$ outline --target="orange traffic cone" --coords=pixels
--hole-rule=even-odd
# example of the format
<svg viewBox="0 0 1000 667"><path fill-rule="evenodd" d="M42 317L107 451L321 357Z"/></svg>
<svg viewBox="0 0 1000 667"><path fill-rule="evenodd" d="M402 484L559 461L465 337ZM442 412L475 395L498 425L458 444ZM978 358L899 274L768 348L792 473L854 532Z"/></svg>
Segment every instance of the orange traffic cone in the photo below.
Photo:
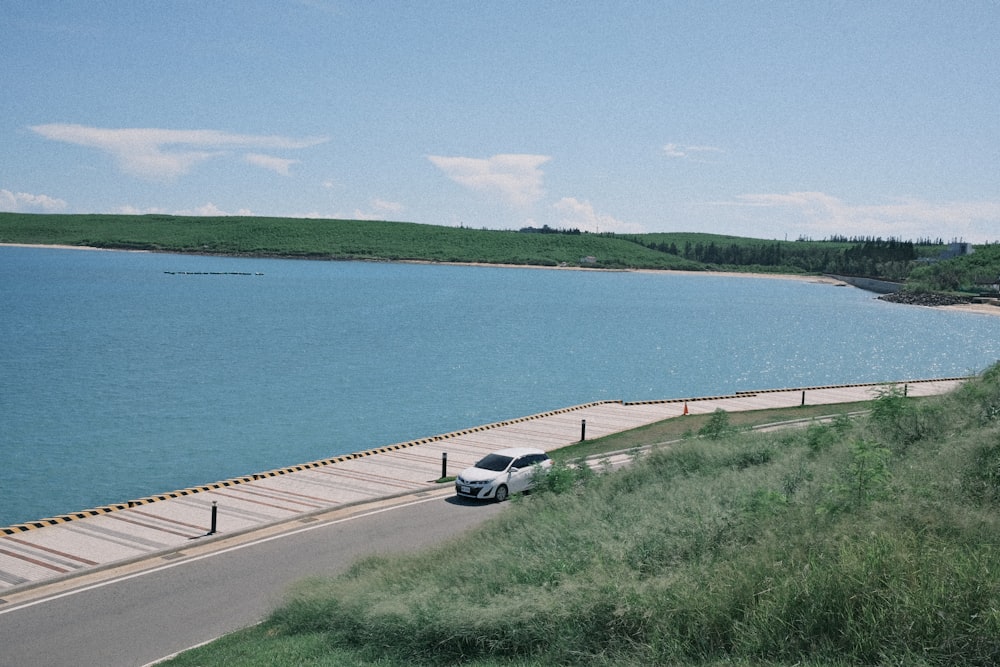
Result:
<svg viewBox="0 0 1000 667"><path fill-rule="evenodd" d="M683 411L683 415L688 415L689 413L687 402L685 402L684 405Z"/></svg>

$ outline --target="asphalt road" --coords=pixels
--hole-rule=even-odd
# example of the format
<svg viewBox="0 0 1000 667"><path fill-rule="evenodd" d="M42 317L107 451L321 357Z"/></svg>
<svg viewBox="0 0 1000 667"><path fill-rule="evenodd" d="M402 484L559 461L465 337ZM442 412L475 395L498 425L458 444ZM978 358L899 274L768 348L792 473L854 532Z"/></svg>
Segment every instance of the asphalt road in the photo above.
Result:
<svg viewBox="0 0 1000 667"><path fill-rule="evenodd" d="M0 665L14 667L99 665L105 667L144 665L262 620L282 599L291 584L309 576L339 574L359 558L371 554L397 553L437 544L472 527L503 510L506 505L469 503L438 492L430 497L407 497L381 507L359 509L354 515L332 514L309 523L291 522L280 532L262 533L197 553L184 553L107 574L103 580L50 587L33 599L5 601L0 607Z"/></svg>

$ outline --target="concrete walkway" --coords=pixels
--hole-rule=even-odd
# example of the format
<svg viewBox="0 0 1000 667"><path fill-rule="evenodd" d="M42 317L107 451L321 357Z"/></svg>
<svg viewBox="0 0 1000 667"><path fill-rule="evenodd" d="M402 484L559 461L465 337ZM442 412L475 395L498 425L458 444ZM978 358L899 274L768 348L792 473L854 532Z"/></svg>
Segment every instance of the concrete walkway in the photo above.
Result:
<svg viewBox="0 0 1000 667"><path fill-rule="evenodd" d="M550 451L579 441L584 420L588 440L685 414L707 414L719 409L731 412L808 405L845 403L872 399L883 383L736 393L732 395L631 403L602 401L291 467L0 529L0 594L7 595L100 569L155 557L167 558L197 541L201 544L322 513L334 508L441 489L442 455L447 454L447 473L453 475L493 450L514 446L531 446ZM945 393L960 385L964 378L899 382L910 397ZM215 514L217 533L208 536Z"/></svg>

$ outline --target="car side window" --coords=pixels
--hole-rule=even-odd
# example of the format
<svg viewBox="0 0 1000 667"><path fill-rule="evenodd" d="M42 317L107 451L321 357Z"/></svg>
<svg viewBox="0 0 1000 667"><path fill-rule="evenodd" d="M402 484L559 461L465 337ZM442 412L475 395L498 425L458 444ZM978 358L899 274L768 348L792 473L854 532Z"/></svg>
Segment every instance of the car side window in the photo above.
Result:
<svg viewBox="0 0 1000 667"><path fill-rule="evenodd" d="M533 457L529 456L525 456L518 459L513 463L512 468L524 469L531 466L532 462L529 460Z"/></svg>

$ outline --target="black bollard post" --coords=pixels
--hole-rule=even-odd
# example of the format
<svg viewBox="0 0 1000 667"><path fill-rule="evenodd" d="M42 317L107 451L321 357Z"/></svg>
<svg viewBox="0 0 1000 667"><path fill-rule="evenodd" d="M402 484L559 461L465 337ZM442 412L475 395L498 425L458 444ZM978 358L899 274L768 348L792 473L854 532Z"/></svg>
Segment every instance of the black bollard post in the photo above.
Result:
<svg viewBox="0 0 1000 667"><path fill-rule="evenodd" d="M211 527L208 535L212 535L216 533L217 527L217 502L213 501L212 505L211 514Z"/></svg>
<svg viewBox="0 0 1000 667"><path fill-rule="evenodd" d="M447 477L447 453L443 451L442 456L442 461L441 478L443 479Z"/></svg>
<svg viewBox="0 0 1000 667"><path fill-rule="evenodd" d="M586 420L584 419L582 420L581 421L581 435L580 440L581 442L585 441L586 437Z"/></svg>
<svg viewBox="0 0 1000 667"><path fill-rule="evenodd" d="M908 393L908 384L904 384L904 397L907 397Z"/></svg>
<svg viewBox="0 0 1000 667"><path fill-rule="evenodd" d="M801 402L800 406L804 406L805 404L805 391L802 391L801 398Z"/></svg>

